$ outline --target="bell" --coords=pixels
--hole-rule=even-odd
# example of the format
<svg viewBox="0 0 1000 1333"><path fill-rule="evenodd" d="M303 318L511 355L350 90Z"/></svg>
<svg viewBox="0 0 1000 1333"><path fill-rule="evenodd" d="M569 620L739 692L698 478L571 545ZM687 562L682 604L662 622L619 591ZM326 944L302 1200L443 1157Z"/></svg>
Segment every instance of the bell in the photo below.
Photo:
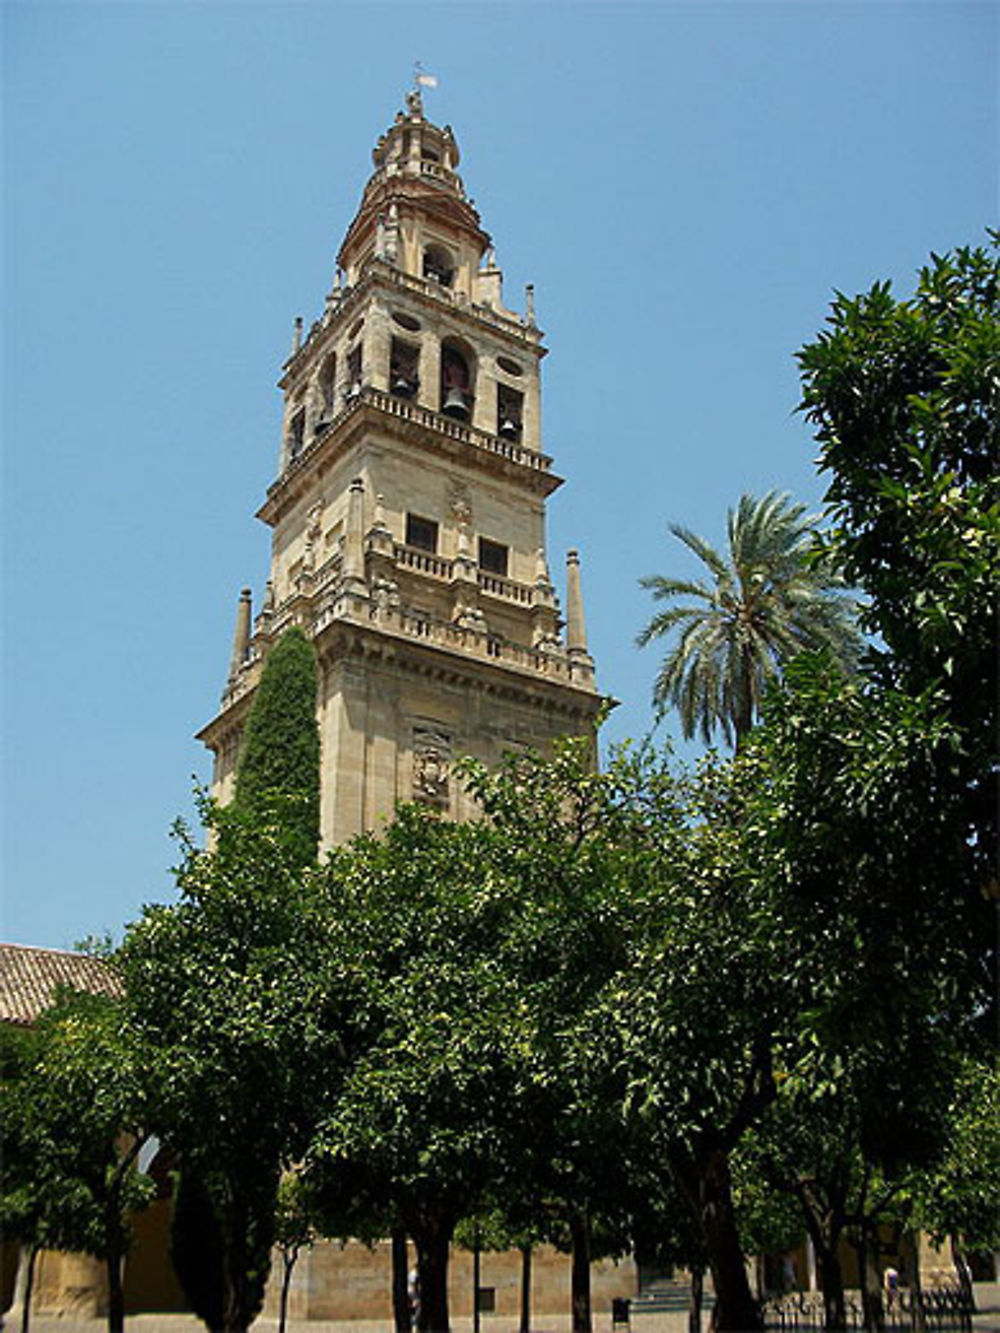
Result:
<svg viewBox="0 0 1000 1333"><path fill-rule="evenodd" d="M467 419L468 413L464 397L461 391L455 388L448 390L441 410L443 414L462 419Z"/></svg>
<svg viewBox="0 0 1000 1333"><path fill-rule="evenodd" d="M392 392L397 395L402 396L411 396L414 387L412 381L400 374L394 378L392 386Z"/></svg>
<svg viewBox="0 0 1000 1333"><path fill-rule="evenodd" d="M498 434L502 437L509 440L515 441L520 438L521 429L519 424L511 419L504 419L499 428Z"/></svg>

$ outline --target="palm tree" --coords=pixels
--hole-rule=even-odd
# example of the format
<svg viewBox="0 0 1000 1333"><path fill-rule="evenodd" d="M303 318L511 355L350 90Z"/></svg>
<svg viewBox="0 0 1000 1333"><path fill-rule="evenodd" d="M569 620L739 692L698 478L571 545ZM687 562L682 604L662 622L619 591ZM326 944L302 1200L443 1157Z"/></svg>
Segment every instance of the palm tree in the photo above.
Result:
<svg viewBox="0 0 1000 1333"><path fill-rule="evenodd" d="M657 601L693 600L659 611L636 639L640 647L677 629L679 633L656 678L652 698L660 716L670 706L679 710L684 737L691 739L697 730L708 745L717 726L728 742L739 747L759 713L762 697L790 658L804 650L827 648L849 671L855 666L861 643L855 620L856 607L837 572L813 550L817 515L810 516L786 494L771 492L759 499L744 493L736 509L728 512L728 559L683 525L671 524L670 529L708 568L711 579L685 580L652 575L639 580Z"/></svg>

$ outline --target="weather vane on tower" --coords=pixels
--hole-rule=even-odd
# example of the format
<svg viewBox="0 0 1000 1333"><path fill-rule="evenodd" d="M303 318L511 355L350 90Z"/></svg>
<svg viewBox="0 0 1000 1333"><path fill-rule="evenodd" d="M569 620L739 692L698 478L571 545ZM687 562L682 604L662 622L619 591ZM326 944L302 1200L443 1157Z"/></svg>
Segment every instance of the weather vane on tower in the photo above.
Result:
<svg viewBox="0 0 1000 1333"><path fill-rule="evenodd" d="M414 86L412 90L407 96L407 104L413 114L422 114L422 90L426 88L437 88L438 80L436 76L425 71L421 62L414 61Z"/></svg>

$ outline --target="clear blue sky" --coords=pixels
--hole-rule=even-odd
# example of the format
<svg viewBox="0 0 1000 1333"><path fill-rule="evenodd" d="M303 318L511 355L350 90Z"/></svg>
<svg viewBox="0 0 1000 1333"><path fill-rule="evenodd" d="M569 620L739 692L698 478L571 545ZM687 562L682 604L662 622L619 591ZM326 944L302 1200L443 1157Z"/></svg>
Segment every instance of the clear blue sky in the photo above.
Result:
<svg viewBox="0 0 1000 1333"><path fill-rule="evenodd" d="M998 6L989 3L369 3L4 3L3 693L4 939L59 947L134 919L143 903L171 894L169 823L190 808L191 774L209 775L193 732L213 714L223 684L239 587L264 585L269 535L251 516L276 468L280 412L276 382L296 314L318 316L338 245L370 169L370 148L400 105L417 59L441 79L425 101L430 118L455 126L466 184L495 240L513 305L531 280L551 353L545 365L545 444L568 483L551 502L550 549L558 581L566 546L581 547L590 634L602 688L624 701L608 730L613 739L646 732L656 652L631 646L650 609L637 577L686 567L665 525L673 519L720 540L727 508L745 490L787 489L812 504L821 497L808 430L798 416L794 351L821 328L834 287L853 293L886 276L902 291L929 251L980 240L997 215Z"/></svg>

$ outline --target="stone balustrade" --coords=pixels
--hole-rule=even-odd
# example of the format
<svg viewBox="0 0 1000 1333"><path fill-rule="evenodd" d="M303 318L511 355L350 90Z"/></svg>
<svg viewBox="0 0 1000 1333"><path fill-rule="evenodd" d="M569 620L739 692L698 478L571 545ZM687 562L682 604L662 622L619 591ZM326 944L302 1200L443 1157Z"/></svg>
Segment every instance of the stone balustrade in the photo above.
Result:
<svg viewBox="0 0 1000 1333"><path fill-rule="evenodd" d="M452 578L453 562L425 551L396 543L394 547L394 559L400 567L409 569L448 582Z"/></svg>
<svg viewBox="0 0 1000 1333"><path fill-rule="evenodd" d="M509 579L481 571L477 572L480 591L486 595L528 606L534 603L536 590L533 586L522 584Z"/></svg>
<svg viewBox="0 0 1000 1333"><path fill-rule="evenodd" d="M367 402L390 415L409 421L413 421L475 448L494 454L539 472L548 472L553 462L549 456L520 446L501 437L420 406L408 400L366 386L351 403Z"/></svg>

